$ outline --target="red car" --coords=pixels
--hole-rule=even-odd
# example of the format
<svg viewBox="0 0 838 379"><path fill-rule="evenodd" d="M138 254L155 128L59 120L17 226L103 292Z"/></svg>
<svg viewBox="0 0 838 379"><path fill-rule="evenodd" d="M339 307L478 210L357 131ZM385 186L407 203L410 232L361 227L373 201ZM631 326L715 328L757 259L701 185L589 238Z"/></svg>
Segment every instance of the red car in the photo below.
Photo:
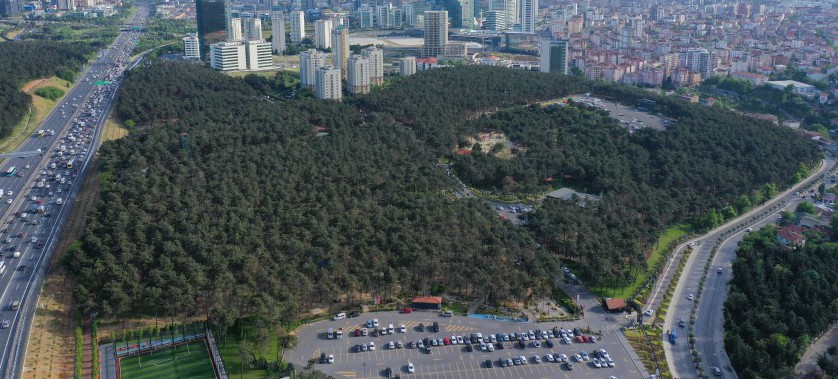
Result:
<svg viewBox="0 0 838 379"><path fill-rule="evenodd" d="M355 329L354 332L354 336L356 336L357 337L361 335L361 333L360 329Z"/></svg>
<svg viewBox="0 0 838 379"><path fill-rule="evenodd" d="M400 311L400 313L406 314L407 313L412 313L412 308L402 308Z"/></svg>
<svg viewBox="0 0 838 379"><path fill-rule="evenodd" d="M575 338L578 344L579 343L583 343L584 341L584 339L580 336L576 336Z"/></svg>
<svg viewBox="0 0 838 379"><path fill-rule="evenodd" d="M443 339L444 346L445 344L446 346L451 344L450 338L447 337Z"/></svg>
<svg viewBox="0 0 838 379"><path fill-rule="evenodd" d="M585 343L590 343L591 341L589 336L582 336L583 339Z"/></svg>

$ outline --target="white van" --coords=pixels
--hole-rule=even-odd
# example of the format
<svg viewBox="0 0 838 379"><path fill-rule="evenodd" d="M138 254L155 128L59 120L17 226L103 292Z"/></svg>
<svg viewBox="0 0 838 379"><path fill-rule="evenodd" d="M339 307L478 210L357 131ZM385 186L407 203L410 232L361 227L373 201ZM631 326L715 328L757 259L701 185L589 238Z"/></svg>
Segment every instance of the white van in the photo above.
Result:
<svg viewBox="0 0 838 379"><path fill-rule="evenodd" d="M393 324L389 324L387 330L388 334L393 334L394 332L394 328Z"/></svg>
<svg viewBox="0 0 838 379"><path fill-rule="evenodd" d="M336 320L341 320L346 318L346 313L344 312L339 312L341 313L337 313L333 318L333 320L338 321Z"/></svg>

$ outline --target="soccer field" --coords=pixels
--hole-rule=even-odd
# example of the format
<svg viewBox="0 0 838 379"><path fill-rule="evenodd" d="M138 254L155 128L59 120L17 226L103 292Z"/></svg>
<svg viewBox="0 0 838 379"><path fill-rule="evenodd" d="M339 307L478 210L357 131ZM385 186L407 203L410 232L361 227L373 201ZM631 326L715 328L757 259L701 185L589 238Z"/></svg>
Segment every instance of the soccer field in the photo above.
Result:
<svg viewBox="0 0 838 379"><path fill-rule="evenodd" d="M203 341L188 344L156 351L152 354L148 353L120 359L121 379L178 379L193 378L210 379L215 378L215 374L206 345Z"/></svg>

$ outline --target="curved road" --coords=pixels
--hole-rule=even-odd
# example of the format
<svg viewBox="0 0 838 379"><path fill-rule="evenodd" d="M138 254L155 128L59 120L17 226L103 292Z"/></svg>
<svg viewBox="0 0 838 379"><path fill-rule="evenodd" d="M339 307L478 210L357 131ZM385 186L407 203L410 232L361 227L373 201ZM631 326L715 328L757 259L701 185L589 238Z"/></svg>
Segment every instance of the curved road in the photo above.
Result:
<svg viewBox="0 0 838 379"><path fill-rule="evenodd" d="M137 32L122 32L112 45L90 64L75 84L40 125L43 135L35 133L18 147L17 152L31 152L40 149L42 153L9 158L0 163L0 174L14 173L0 176L0 187L5 195L0 197L0 211L2 223L0 227L0 315L4 327L0 328L0 378L21 378L31 322L34 316L37 300L48 266L92 157L99 145L103 126L122 76L122 70L137 38ZM140 5L132 21L144 24L148 13L147 5ZM98 81L112 81L111 84L93 84ZM14 302L20 302L19 310L12 307ZM75 120L86 122L83 126ZM73 165L65 167L72 160Z"/></svg>
<svg viewBox="0 0 838 379"><path fill-rule="evenodd" d="M827 158L819 169L807 179L757 208L701 237L703 242L689 258L674 292L664 324L664 329L677 331L678 338L674 345L664 340L664 348L670 371L675 378L690 378L696 376L696 369L690 356L688 339L690 315L693 307L698 306L695 329L696 348L701 358L701 367L707 375L713 376L712 367L719 367L722 371L722 377L738 378L731 366L730 361L724 350L723 337L723 305L728 292L727 284L732 276L731 267L735 256L736 246L746 233L745 229L749 227L757 229L765 225L775 223L778 214L787 209L793 210L802 199L794 194L799 189L819 184L819 179L835 165L833 158ZM711 265L702 295L695 300L689 300L689 294L699 295L699 283L712 250L718 243L719 247ZM679 322L682 318L685 322L686 327L680 327ZM718 274L718 268L722 268L722 272ZM756 215L759 219L753 220Z"/></svg>

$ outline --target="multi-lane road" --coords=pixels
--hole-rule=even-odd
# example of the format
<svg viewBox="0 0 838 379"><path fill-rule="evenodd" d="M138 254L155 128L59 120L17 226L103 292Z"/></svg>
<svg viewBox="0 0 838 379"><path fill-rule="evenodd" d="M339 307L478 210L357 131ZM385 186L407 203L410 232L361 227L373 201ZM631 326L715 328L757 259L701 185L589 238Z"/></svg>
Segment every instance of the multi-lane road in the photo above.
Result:
<svg viewBox="0 0 838 379"><path fill-rule="evenodd" d="M683 378L696 377L696 370L689 347L690 316L693 308L697 306L694 334L696 339L696 349L701 360L700 365L706 375L714 376L713 368L719 368L721 377L732 378L738 377L732 367L729 359L724 350L723 335L723 307L728 291L728 283L732 277L731 266L735 258L736 246L748 232L748 228L755 230L765 225L775 223L779 213L785 210L794 210L798 202L802 200L795 192L810 186L817 186L819 178L835 165L835 161L829 157L816 172L807 179L757 208L701 237L702 244L696 246L685 267L673 294L664 325L664 329L677 331L677 340L675 344L665 341L664 346L668 365L674 377ZM700 278L705 274L705 265L716 245L719 249L713 259L703 291L699 297ZM679 325L683 318L684 326Z"/></svg>
<svg viewBox="0 0 838 379"><path fill-rule="evenodd" d="M131 31L120 33L112 45L87 66L80 78L42 123L37 131L18 148L16 156L6 158L0 166L0 188L3 192L0 202L0 253L0 354L0 377L13 378L21 377L28 338L39 292L47 269L89 164L99 145L104 123L139 33ZM148 12L147 5L139 5L130 24L145 24Z"/></svg>

